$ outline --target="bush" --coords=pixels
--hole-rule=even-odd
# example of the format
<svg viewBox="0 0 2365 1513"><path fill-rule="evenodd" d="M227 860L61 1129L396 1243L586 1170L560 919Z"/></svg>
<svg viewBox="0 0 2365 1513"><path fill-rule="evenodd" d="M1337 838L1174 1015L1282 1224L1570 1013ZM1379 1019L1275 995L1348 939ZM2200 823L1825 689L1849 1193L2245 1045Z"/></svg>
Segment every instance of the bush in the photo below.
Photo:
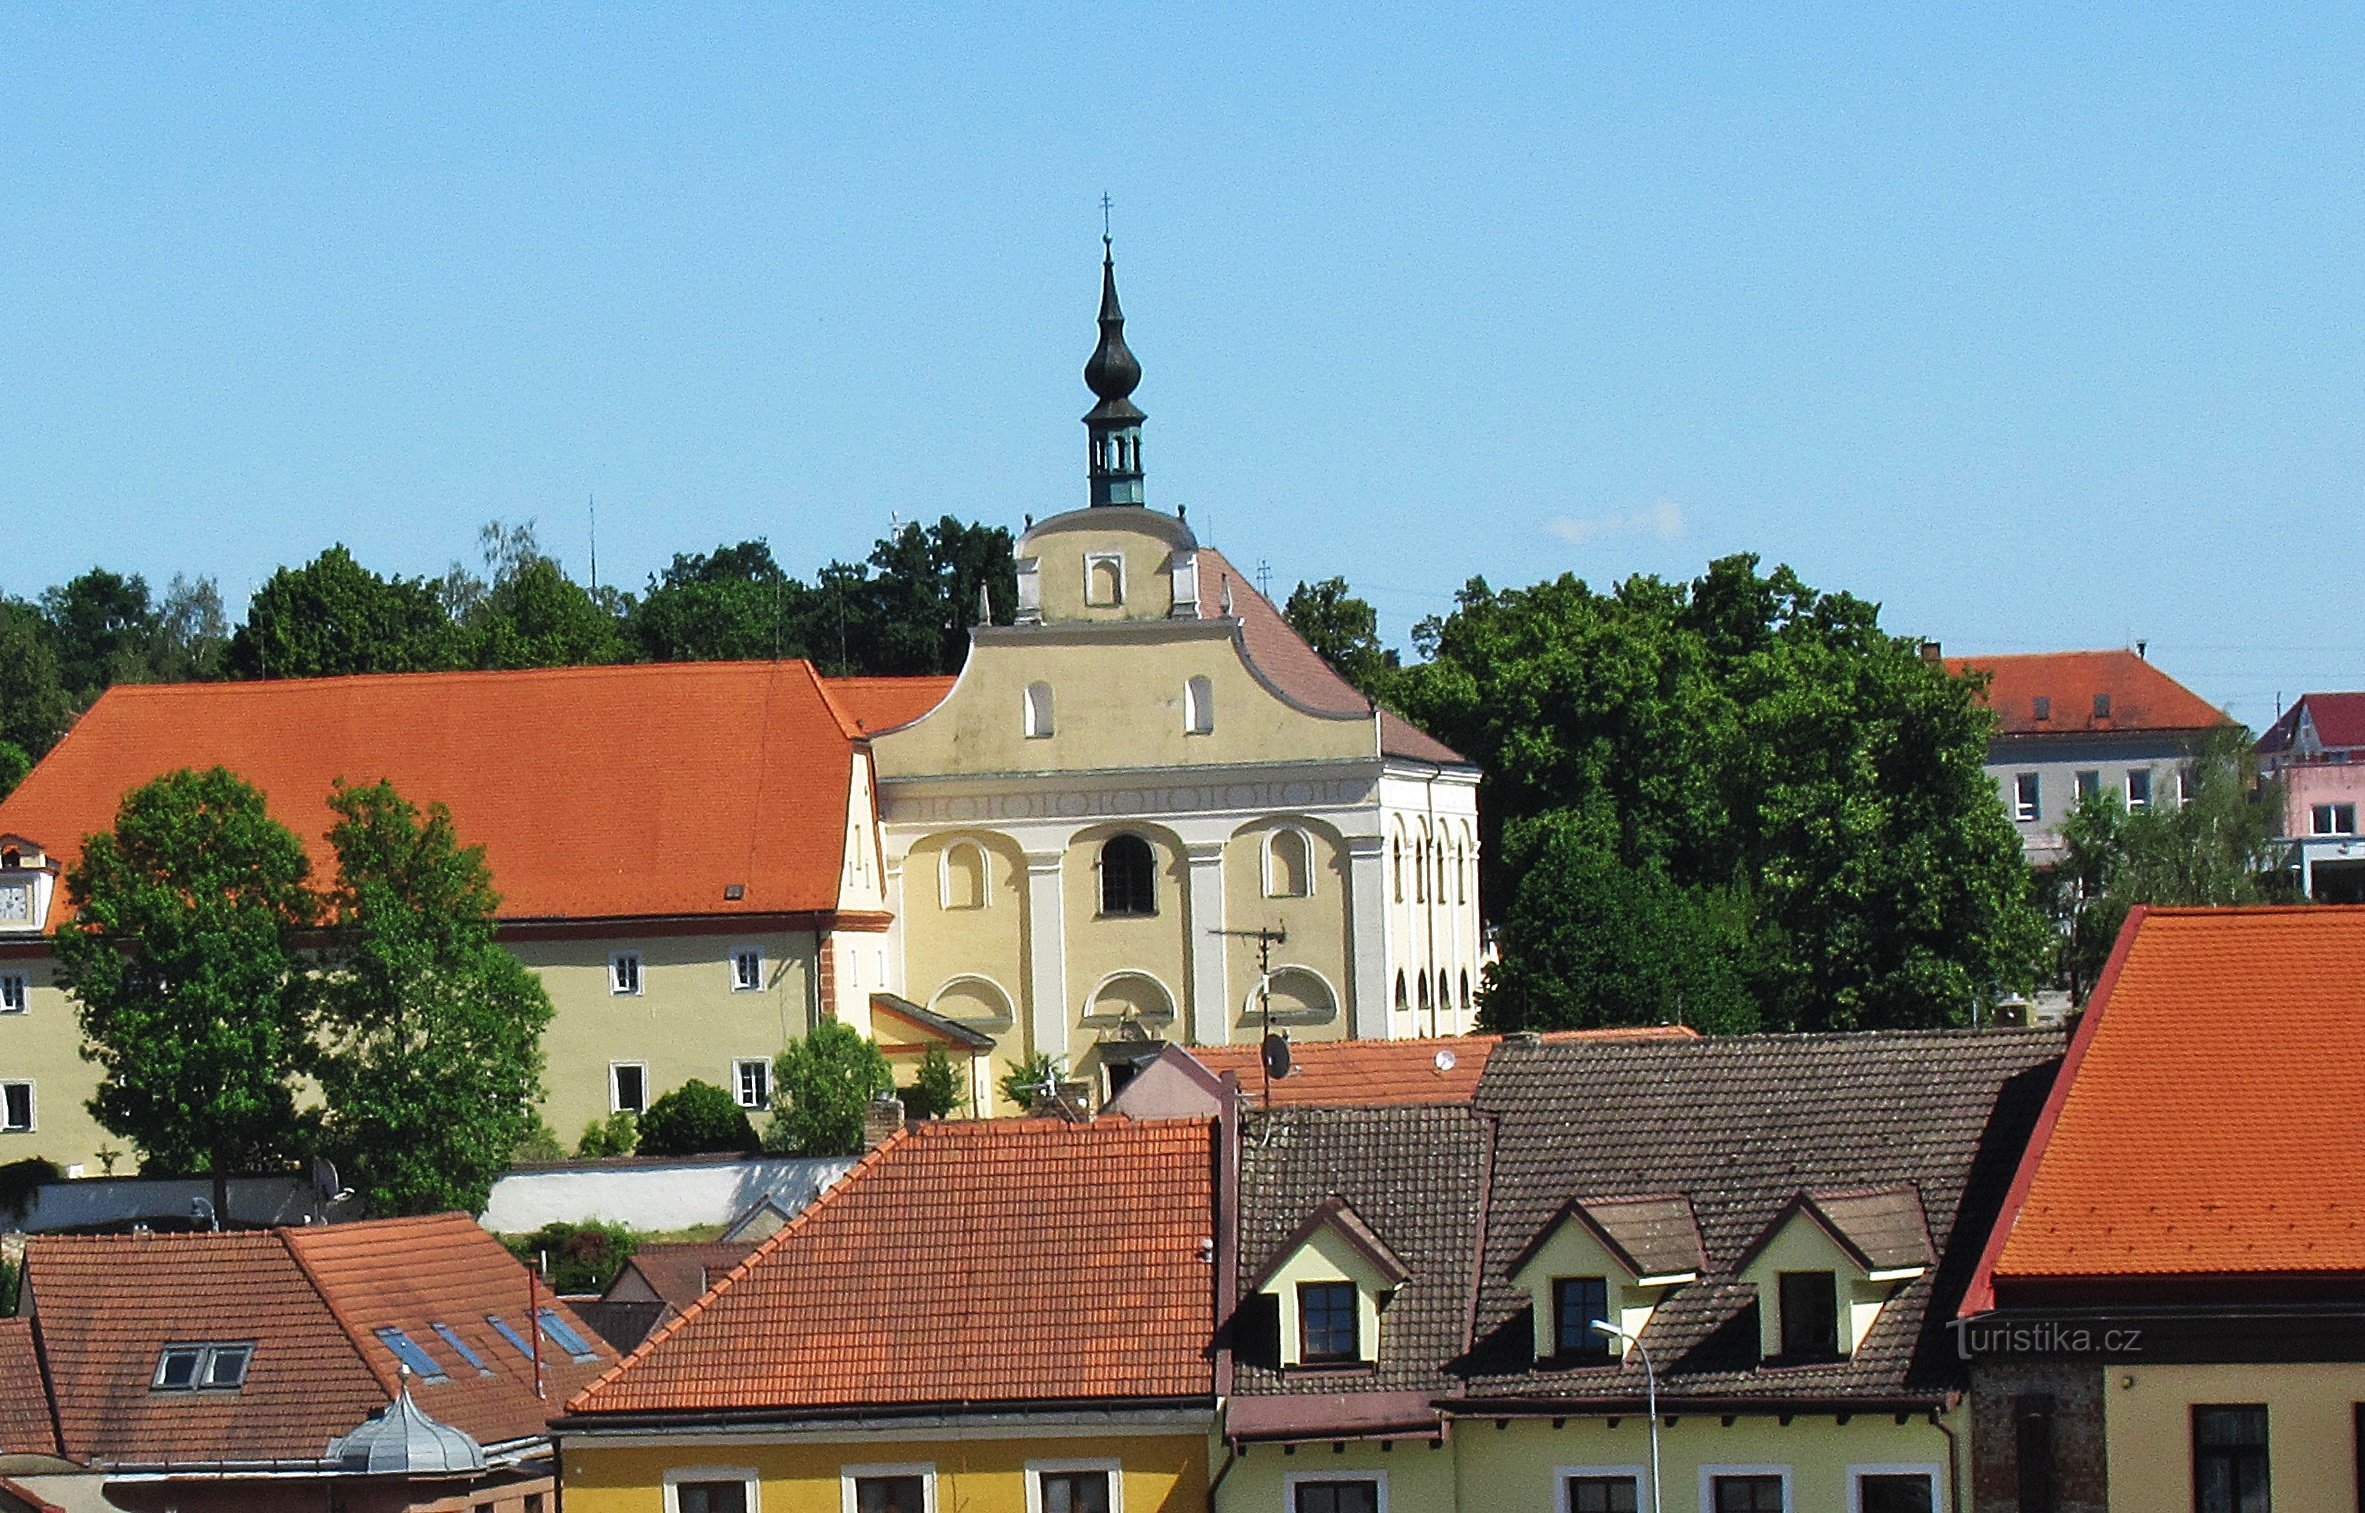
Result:
<svg viewBox="0 0 2365 1513"><path fill-rule="evenodd" d="M865 1108L874 1099L894 1092L891 1069L877 1045L843 1023L827 1020L776 1057L773 1118L763 1146L768 1150L810 1156L851 1155L863 1149Z"/></svg>
<svg viewBox="0 0 2365 1513"><path fill-rule="evenodd" d="M653 1102L639 1119L638 1153L651 1156L683 1156L751 1153L760 1148L756 1132L744 1112L723 1088L694 1078Z"/></svg>
<svg viewBox="0 0 2365 1513"><path fill-rule="evenodd" d="M511 1156L512 1163L517 1165L561 1161L567 1154L556 1133L537 1111L531 1113L524 1131L513 1148Z"/></svg>
<svg viewBox="0 0 2365 1513"><path fill-rule="evenodd" d="M1046 1085L1055 1085L1066 1078L1063 1059L1050 1053L1041 1053L1015 1064L999 1083L1002 1093L1022 1110L1031 1112Z"/></svg>
<svg viewBox="0 0 2365 1513"><path fill-rule="evenodd" d="M560 1220L527 1235L504 1237L504 1243L525 1265L539 1269L547 1262L546 1284L555 1292L566 1294L598 1293L608 1286L637 1247L638 1237L625 1226L597 1221L574 1223Z"/></svg>
<svg viewBox="0 0 2365 1513"><path fill-rule="evenodd" d="M579 1159L629 1155L634 1153L638 1142L637 1122L632 1112L620 1110L603 1119L588 1123L574 1153Z"/></svg>
<svg viewBox="0 0 2365 1513"><path fill-rule="evenodd" d="M0 1165L0 1211L14 1220L21 1220L32 1203L40 1185L63 1180L62 1170L54 1163L38 1156Z"/></svg>
<svg viewBox="0 0 2365 1513"><path fill-rule="evenodd" d="M897 1091L904 1105L907 1119L915 1121L944 1118L964 1101L964 1093L948 1054L942 1047L930 1047L926 1053L914 1083Z"/></svg>

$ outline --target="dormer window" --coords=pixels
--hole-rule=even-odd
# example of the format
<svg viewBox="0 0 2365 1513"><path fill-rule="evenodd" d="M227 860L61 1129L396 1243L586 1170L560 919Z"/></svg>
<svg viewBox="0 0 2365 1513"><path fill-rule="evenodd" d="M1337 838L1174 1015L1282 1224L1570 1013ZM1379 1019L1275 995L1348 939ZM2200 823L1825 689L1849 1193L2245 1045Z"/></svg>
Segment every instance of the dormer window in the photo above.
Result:
<svg viewBox="0 0 2365 1513"><path fill-rule="evenodd" d="M1359 1324L1359 1299L1353 1282L1303 1282L1298 1286L1300 1359L1307 1364L1339 1364L1362 1360Z"/></svg>
<svg viewBox="0 0 2365 1513"><path fill-rule="evenodd" d="M0 848L0 870L22 870L22 853L17 847Z"/></svg>
<svg viewBox="0 0 2365 1513"><path fill-rule="evenodd" d="M2112 696L2106 692L2098 692L2093 695L2092 704L2092 717L2098 720L2110 718L2112 710Z"/></svg>
<svg viewBox="0 0 2365 1513"><path fill-rule="evenodd" d="M1757 1288L1761 1358L1780 1364L1847 1359L1861 1348L1887 1301L1904 1285L1924 1275L1935 1260L1919 1190L1909 1185L1892 1188L1801 1192L1780 1210L1740 1258L1735 1279Z"/></svg>
<svg viewBox="0 0 2365 1513"><path fill-rule="evenodd" d="M1611 1339L1593 1326L1596 1322L1610 1320L1608 1280L1600 1275L1555 1278L1552 1285L1555 1336L1554 1353L1564 1358L1609 1357Z"/></svg>
<svg viewBox="0 0 2365 1513"><path fill-rule="evenodd" d="M1681 1195L1574 1199L1553 1217L1511 1264L1511 1281L1530 1294L1536 1359L1575 1365L1598 1363L1620 1355L1626 1347L1591 1327L1597 1322L1610 1322L1628 1339L1643 1333L1657 1307L1673 1289L1696 1280L1703 1265L1702 1247L1691 1203Z"/></svg>
<svg viewBox="0 0 2365 1513"><path fill-rule="evenodd" d="M1323 1201L1291 1237L1280 1246L1247 1291L1266 1305L1266 1329L1275 1323L1282 1368L1352 1366L1379 1360L1381 1319L1396 1290L1410 1280L1410 1272L1383 1239L1363 1223L1344 1199L1334 1196Z"/></svg>
<svg viewBox="0 0 2365 1513"><path fill-rule="evenodd" d="M2051 713L2051 701L2048 695L2035 695L2032 701L2032 716L2035 721L2042 722L2049 721Z"/></svg>

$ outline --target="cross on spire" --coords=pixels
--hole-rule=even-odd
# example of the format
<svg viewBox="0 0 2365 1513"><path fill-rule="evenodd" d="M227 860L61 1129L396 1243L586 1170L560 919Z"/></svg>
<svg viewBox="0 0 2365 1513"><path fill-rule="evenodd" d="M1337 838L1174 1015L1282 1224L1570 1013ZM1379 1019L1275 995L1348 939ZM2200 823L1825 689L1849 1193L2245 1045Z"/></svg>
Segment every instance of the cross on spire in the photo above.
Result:
<svg viewBox="0 0 2365 1513"><path fill-rule="evenodd" d="M1104 192L1100 199L1100 207L1103 211L1104 227L1104 246L1111 243L1111 234L1110 213L1113 207L1113 202L1110 196Z"/></svg>

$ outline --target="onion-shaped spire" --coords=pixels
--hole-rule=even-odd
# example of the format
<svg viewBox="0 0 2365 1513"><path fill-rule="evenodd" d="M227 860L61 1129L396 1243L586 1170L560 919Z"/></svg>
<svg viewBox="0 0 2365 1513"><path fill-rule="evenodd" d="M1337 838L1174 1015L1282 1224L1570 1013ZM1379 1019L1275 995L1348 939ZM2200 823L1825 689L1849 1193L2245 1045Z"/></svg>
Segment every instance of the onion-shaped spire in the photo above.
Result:
<svg viewBox="0 0 2365 1513"><path fill-rule="evenodd" d="M1084 368L1084 379L1099 401L1084 418L1089 438L1088 469L1091 505L1138 505L1144 503L1139 429L1146 416L1129 398L1141 379L1141 367L1123 339L1124 318L1116 289L1111 238L1105 233L1099 342Z"/></svg>

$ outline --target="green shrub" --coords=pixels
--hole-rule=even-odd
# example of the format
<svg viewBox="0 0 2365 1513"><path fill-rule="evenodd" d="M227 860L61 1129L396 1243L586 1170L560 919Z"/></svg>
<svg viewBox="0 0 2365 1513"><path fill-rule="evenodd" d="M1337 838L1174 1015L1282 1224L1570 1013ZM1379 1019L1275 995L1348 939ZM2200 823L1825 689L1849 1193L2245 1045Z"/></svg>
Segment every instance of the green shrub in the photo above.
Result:
<svg viewBox="0 0 2365 1513"><path fill-rule="evenodd" d="M14 1220L21 1220L32 1203L41 1184L62 1181L63 1173L56 1164L40 1157L32 1157L0 1165L0 1211Z"/></svg>
<svg viewBox="0 0 2365 1513"><path fill-rule="evenodd" d="M546 1283L557 1294L597 1293L605 1289L637 1248L638 1237L626 1226L598 1221L572 1222L559 1221L526 1235L504 1237L504 1243L521 1262L537 1269L547 1266Z"/></svg>
<svg viewBox="0 0 2365 1513"><path fill-rule="evenodd" d="M904 1105L907 1119L915 1121L944 1118L964 1101L965 1095L948 1054L942 1047L932 1046L927 1051L913 1084L897 1091Z"/></svg>
<svg viewBox="0 0 2365 1513"><path fill-rule="evenodd" d="M654 1101L639 1118L638 1153L650 1156L689 1156L711 1154L745 1154L759 1150L760 1142L746 1114L724 1089L695 1078Z"/></svg>
<svg viewBox="0 0 2365 1513"><path fill-rule="evenodd" d="M537 1111L530 1114L526 1127L513 1149L511 1158L514 1165L565 1160L566 1152L556 1133Z"/></svg>
<svg viewBox="0 0 2365 1513"><path fill-rule="evenodd" d="M1014 1064L998 1085L1004 1095L1023 1110L1032 1111L1047 1085L1055 1085L1065 1078L1064 1059L1050 1053L1041 1053Z"/></svg>
<svg viewBox="0 0 2365 1513"><path fill-rule="evenodd" d="M829 1020L815 1027L804 1039L791 1043L775 1060L774 1116L765 1138L765 1149L807 1156L832 1156L858 1153L863 1147L865 1110L872 1099L894 1092L892 1074L883 1051L848 1025Z"/></svg>
<svg viewBox="0 0 2365 1513"><path fill-rule="evenodd" d="M638 1141L637 1121L631 1111L619 1110L603 1120L595 1120L587 1125L574 1151L577 1158L593 1158L634 1154Z"/></svg>

